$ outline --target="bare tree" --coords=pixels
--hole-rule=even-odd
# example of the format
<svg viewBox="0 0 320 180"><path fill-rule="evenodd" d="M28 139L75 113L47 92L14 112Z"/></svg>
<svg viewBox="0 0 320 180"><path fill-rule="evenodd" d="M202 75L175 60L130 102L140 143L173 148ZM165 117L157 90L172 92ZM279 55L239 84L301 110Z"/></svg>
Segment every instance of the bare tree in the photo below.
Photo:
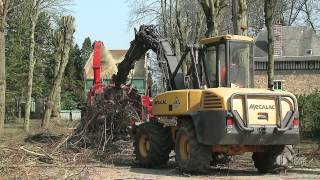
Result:
<svg viewBox="0 0 320 180"><path fill-rule="evenodd" d="M280 11L282 15L285 19L284 20L286 25L290 26L294 24L295 20L296 21L300 14L303 8L304 4L305 1L309 1L307 0L292 0L288 1L286 0L282 0L280 4L280 7ZM283 8L281 8L281 7L285 7Z"/></svg>
<svg viewBox="0 0 320 180"><path fill-rule="evenodd" d="M224 8L228 6L228 4L223 0L198 0L198 1L200 4L206 17L207 27L206 37L215 36L219 34L219 29L218 25L219 23L219 19L222 13L221 13Z"/></svg>
<svg viewBox="0 0 320 180"><path fill-rule="evenodd" d="M317 14L320 14L320 5L317 0L278 0L277 5L275 11L275 20L283 25L288 26L313 26L316 30L319 28L320 18ZM249 34L253 35L257 35L258 32L264 27L265 23L265 17L261 16L261 12L264 11L264 7L265 1L263 0L247 0L248 10L248 20L250 25L249 28ZM311 16L308 19L308 14Z"/></svg>
<svg viewBox="0 0 320 180"><path fill-rule="evenodd" d="M173 22L170 34L171 34L171 41L177 56L179 60L185 52L187 44L191 44L198 43L203 31L205 30L204 26L205 22L205 14L201 11L201 7L197 1L187 1L175 0L175 6L173 7L174 11L174 17L171 21ZM188 55L182 65L182 70L186 75L191 63L191 62Z"/></svg>
<svg viewBox="0 0 320 180"><path fill-rule="evenodd" d="M166 0L132 0L133 4L131 11L132 17L133 17L128 25L132 26L136 24L148 23L155 23L158 25L160 33L164 38L168 39L172 46L178 58L185 52L185 48L188 43L197 43L201 36L204 29L203 26L205 19L204 13L201 11L201 7L197 1ZM184 63L182 68L185 73L188 68L188 63Z"/></svg>
<svg viewBox="0 0 320 180"><path fill-rule="evenodd" d="M277 0L265 0L264 10L265 16L265 23L267 30L268 34L267 37L268 41L267 45L268 57L268 88L273 88L274 74L274 51L273 47L274 43L273 36L273 23L274 21L276 8L277 4Z"/></svg>
<svg viewBox="0 0 320 180"><path fill-rule="evenodd" d="M320 9L320 5L318 1L310 0L304 0L303 4L303 8L302 10L305 14L305 22L309 25L310 25L312 29L313 29L315 33L316 31L319 27L319 23L320 19L319 17Z"/></svg>
<svg viewBox="0 0 320 180"><path fill-rule="evenodd" d="M29 66L27 92L26 96L25 117L25 128L26 132L29 132L29 127L30 111L32 95L33 75L34 68L36 61L34 57L35 43L35 30L39 15L41 12L46 11L53 13L59 14L66 10L66 6L71 5L69 4L73 1L69 0L32 0L25 2L25 6L28 12L31 25L30 35L29 56Z"/></svg>
<svg viewBox="0 0 320 180"><path fill-rule="evenodd" d="M0 0L0 133L2 133L2 130L4 126L5 116L5 95L6 87L5 68L5 33L6 19L8 7L9 0Z"/></svg>
<svg viewBox="0 0 320 180"><path fill-rule="evenodd" d="M66 66L69 60L69 53L73 43L73 35L75 31L75 18L72 16L66 16L61 18L61 20L59 24L59 29L55 32L54 39L55 39L56 51L54 51L58 54L54 57L58 57L58 61L60 61L60 66L57 74L55 77L53 86L49 94L45 112L43 117L42 126L46 128L46 129L49 128L49 124L53 106L54 106L54 102L56 98L58 91L61 87L61 83L65 69Z"/></svg>

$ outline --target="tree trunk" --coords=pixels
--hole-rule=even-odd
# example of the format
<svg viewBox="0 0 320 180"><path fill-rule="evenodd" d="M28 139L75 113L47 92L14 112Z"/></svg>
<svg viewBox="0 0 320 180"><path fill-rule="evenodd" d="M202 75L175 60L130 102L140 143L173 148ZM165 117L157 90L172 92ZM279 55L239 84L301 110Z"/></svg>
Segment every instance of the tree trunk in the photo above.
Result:
<svg viewBox="0 0 320 180"><path fill-rule="evenodd" d="M216 7L219 4L219 1L217 0L198 0L203 10L206 17L207 26L207 30L205 36L208 37L214 36L218 35L218 24L217 19L218 13L215 11L217 10ZM215 3L216 5L215 7Z"/></svg>
<svg viewBox="0 0 320 180"><path fill-rule="evenodd" d="M53 111L52 113L52 117L55 117L56 119L56 121L59 125L60 121L60 117L61 105L61 87L62 86L58 87L56 97L54 103Z"/></svg>
<svg viewBox="0 0 320 180"><path fill-rule="evenodd" d="M248 15L247 0L233 0L232 3L232 15L234 34L239 35L248 35Z"/></svg>
<svg viewBox="0 0 320 180"><path fill-rule="evenodd" d="M5 32L6 18L8 5L9 1L7 0L0 0L0 133L1 135L4 126L5 116L5 96L6 86L5 67L5 60L6 62L5 55Z"/></svg>
<svg viewBox="0 0 320 180"><path fill-rule="evenodd" d="M267 28L268 35L267 36L268 41L267 45L268 57L268 88L272 89L273 88L274 74L274 54L273 43L274 45L273 36L273 28L274 14L277 1L275 0L265 0L264 10L265 14L265 24Z"/></svg>
<svg viewBox="0 0 320 180"><path fill-rule="evenodd" d="M27 91L26 97L25 114L25 131L28 132L29 132L30 124L30 116L31 106L32 94L33 76L34 69L35 63L36 62L34 58L35 42L35 29L36 25L37 17L33 17L31 21L31 25L30 39L29 66L28 78Z"/></svg>
<svg viewBox="0 0 320 180"><path fill-rule="evenodd" d="M61 87L62 86L58 87L56 97L55 96L54 106L52 112L52 117L55 117L57 119L57 123L60 123L60 117L61 101ZM61 64L61 60L59 59L59 55L56 51L55 54L55 66L54 77L56 78L59 72L59 69Z"/></svg>
<svg viewBox="0 0 320 180"><path fill-rule="evenodd" d="M30 38L29 53L29 69L28 73L27 90L26 98L25 113L25 123L24 127L26 132L29 132L30 124L30 112L32 96L33 80L34 67L36 62L34 58L35 44L35 31L40 11L40 5L41 1L37 0L33 0L31 5L30 3L30 10L29 14L30 14L29 18L31 23L31 28L30 35L29 40Z"/></svg>
<svg viewBox="0 0 320 180"><path fill-rule="evenodd" d="M18 106L17 104L18 112L18 117L19 123L21 120L21 116L22 114L21 109L22 111L21 106L21 98L19 98L18 101Z"/></svg>
<svg viewBox="0 0 320 180"><path fill-rule="evenodd" d="M67 17L62 17L61 21L59 25L59 29L57 33L55 33L55 36L56 42L59 42L56 52L61 55L60 56L56 56L61 58L60 60L61 62L57 76L55 77L53 86L49 94L49 95L42 123L42 126L47 129L49 128L50 119L52 112L52 107L53 109L55 99L56 99L59 88L61 88L61 83L65 69L69 59L69 53L72 45L73 35L75 30L74 21L75 21L74 17L70 16L65 16Z"/></svg>
<svg viewBox="0 0 320 180"><path fill-rule="evenodd" d="M178 34L178 38L176 39L175 48L177 56L177 57L180 61L182 55L184 54L184 48L186 43L186 39L187 35L185 31L187 29L183 27L182 28L181 17L181 2L180 0L176 0L175 12L176 16L176 21ZM186 75L188 70L187 69L187 63L188 62L184 61L181 68L183 73Z"/></svg>

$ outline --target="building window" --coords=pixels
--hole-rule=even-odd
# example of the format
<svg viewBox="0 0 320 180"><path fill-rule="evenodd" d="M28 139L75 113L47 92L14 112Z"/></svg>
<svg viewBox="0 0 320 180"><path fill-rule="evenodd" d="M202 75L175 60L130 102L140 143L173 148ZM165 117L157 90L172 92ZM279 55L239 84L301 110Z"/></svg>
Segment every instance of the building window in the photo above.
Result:
<svg viewBox="0 0 320 180"><path fill-rule="evenodd" d="M274 85L273 89L276 90L284 90L284 80L274 80Z"/></svg>
<svg viewBox="0 0 320 180"><path fill-rule="evenodd" d="M274 67L275 70L320 70L320 61L276 61ZM255 70L258 71L266 71L268 66L267 62L266 61L260 62L262 61L255 61Z"/></svg>

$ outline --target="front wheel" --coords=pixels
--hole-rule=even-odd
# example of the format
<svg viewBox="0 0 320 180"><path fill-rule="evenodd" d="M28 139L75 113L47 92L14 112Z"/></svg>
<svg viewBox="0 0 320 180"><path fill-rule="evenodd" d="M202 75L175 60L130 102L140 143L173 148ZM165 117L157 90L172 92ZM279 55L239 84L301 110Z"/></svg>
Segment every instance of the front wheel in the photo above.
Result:
<svg viewBox="0 0 320 180"><path fill-rule="evenodd" d="M268 151L264 152L254 152L252 156L252 158L254 162L255 167L257 168L259 172L263 173L274 172L281 169L287 169L289 165L293 160L293 157L294 151L291 145L286 145L284 146L276 146L269 149Z"/></svg>
<svg viewBox="0 0 320 180"><path fill-rule="evenodd" d="M154 168L161 167L165 165L169 159L169 155L171 151L173 142L172 141L170 131L168 128L164 128L160 123L153 121L149 122L146 122L136 127L136 131L134 137L134 151L139 165L143 167L150 168Z"/></svg>
<svg viewBox="0 0 320 180"><path fill-rule="evenodd" d="M178 130L176 138L175 150L176 154L176 161L179 167L182 171L198 173L206 173L209 168L210 168L210 164L212 156L212 153L210 147L199 143L197 140L195 135L195 131L192 123L188 122L186 122Z"/></svg>

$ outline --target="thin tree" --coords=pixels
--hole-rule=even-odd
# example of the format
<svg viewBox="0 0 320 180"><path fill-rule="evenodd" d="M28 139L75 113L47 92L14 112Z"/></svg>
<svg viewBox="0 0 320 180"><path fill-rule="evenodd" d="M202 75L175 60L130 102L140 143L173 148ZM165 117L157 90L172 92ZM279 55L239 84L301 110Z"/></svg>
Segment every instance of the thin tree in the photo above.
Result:
<svg viewBox="0 0 320 180"><path fill-rule="evenodd" d="M305 0L303 4L304 4L303 12L304 10L306 17L307 18L305 18L308 25L310 25L314 32L316 33L316 28L315 24L312 19L313 16L312 13L314 10L312 7L313 3L312 5L312 2L307 3L309 2L306 0Z"/></svg>
<svg viewBox="0 0 320 180"><path fill-rule="evenodd" d="M25 5L29 15L29 19L31 24L30 37L29 36L30 41L29 50L29 65L27 89L26 97L25 116L25 128L26 132L29 132L29 127L31 104L33 84L34 65L35 67L36 59L34 58L35 44L35 29L38 21L39 15L41 12L46 11L53 13L57 13L58 14L66 10L65 7L69 5L73 1L71 0L32 0L25 2Z"/></svg>
<svg viewBox="0 0 320 180"><path fill-rule="evenodd" d="M29 121L30 116L31 100L32 91L33 79L33 75L34 67L36 62L34 58L35 44L35 30L37 22L40 12L40 5L41 1L39 0L33 0L31 4L27 4L29 11L29 19L31 23L30 38L29 36L30 41L29 48L29 66L27 86L28 86L27 91L26 101L25 112L25 131L29 133L29 126L30 128Z"/></svg>
<svg viewBox="0 0 320 180"><path fill-rule="evenodd" d="M8 7L9 0L0 0L0 133L1 133L4 126L5 116L5 95L6 87L5 68L5 34L6 18Z"/></svg>
<svg viewBox="0 0 320 180"><path fill-rule="evenodd" d="M61 63L60 64L59 70L56 76L55 75L53 86L49 94L48 99L46 106L46 108L42 122L42 126L47 129L49 128L50 119L56 96L58 92L58 89L61 88L61 83L66 66L69 60L69 54L70 50L72 47L73 39L73 35L75 31L75 18L72 16L63 16L59 24L59 28L55 33L54 37L57 50L55 52L59 54L56 56Z"/></svg>
<svg viewBox="0 0 320 180"><path fill-rule="evenodd" d="M274 52L273 45L274 47L273 32L273 24L275 16L275 12L277 4L277 0L265 0L264 10L265 16L265 23L267 30L267 37L268 41L267 43L268 61L268 88L272 89L273 88L274 74Z"/></svg>

